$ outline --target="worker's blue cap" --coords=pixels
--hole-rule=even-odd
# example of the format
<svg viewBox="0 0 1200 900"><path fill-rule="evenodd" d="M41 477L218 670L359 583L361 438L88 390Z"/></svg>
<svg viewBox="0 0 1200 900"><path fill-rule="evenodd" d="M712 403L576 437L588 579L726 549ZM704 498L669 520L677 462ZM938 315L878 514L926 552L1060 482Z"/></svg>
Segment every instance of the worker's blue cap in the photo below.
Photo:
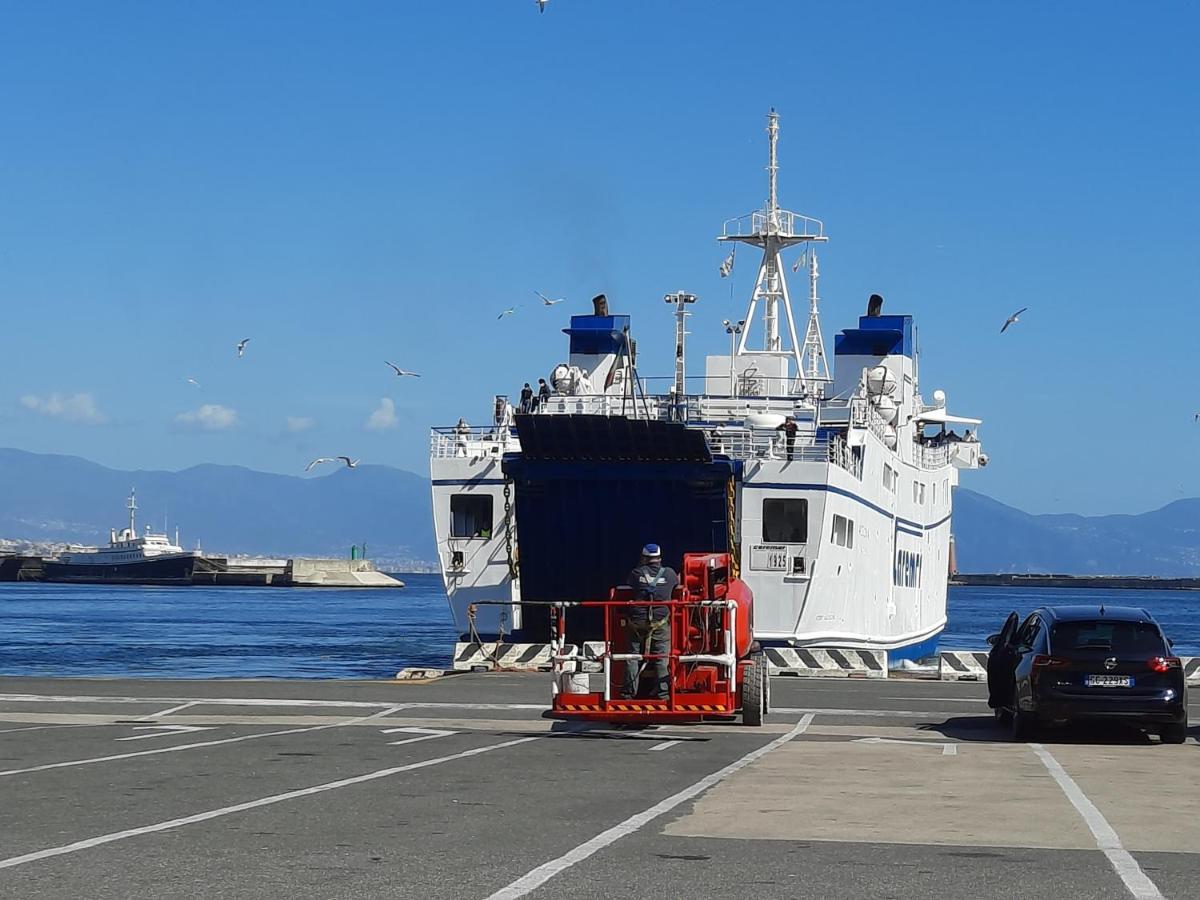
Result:
<svg viewBox="0 0 1200 900"><path fill-rule="evenodd" d="M647 557L660 557L662 554L659 545L652 543L648 543L642 549L642 556Z"/></svg>

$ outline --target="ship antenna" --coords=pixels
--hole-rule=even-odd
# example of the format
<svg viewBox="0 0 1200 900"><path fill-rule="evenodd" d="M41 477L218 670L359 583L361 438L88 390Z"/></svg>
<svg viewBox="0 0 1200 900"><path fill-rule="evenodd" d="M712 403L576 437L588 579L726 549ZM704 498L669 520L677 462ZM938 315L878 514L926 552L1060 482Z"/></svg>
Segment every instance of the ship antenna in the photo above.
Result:
<svg viewBox="0 0 1200 900"><path fill-rule="evenodd" d="M796 382L793 391L805 395L816 393L815 380L828 380L823 348L820 344L819 322L810 317L809 332L816 330L817 342L810 356L820 361L805 367L804 352L810 345L808 333L804 345L799 343L780 251L801 243L826 241L821 221L779 208L777 188L779 116L772 107L768 115L768 195L765 209L726 222L719 240L725 242L740 242L761 248L763 255L745 319L747 324L734 351L735 357L746 353L750 330L759 302L763 303L764 342L761 350L751 351L758 355L778 356L794 362ZM781 304L786 318L790 347L786 349L779 328L779 308ZM731 359L731 370L736 364Z"/></svg>
<svg viewBox="0 0 1200 900"><path fill-rule="evenodd" d="M129 511L129 529L132 536L136 537L135 514L137 508L135 496L135 489L131 487L131 493L127 502L127 507Z"/></svg>

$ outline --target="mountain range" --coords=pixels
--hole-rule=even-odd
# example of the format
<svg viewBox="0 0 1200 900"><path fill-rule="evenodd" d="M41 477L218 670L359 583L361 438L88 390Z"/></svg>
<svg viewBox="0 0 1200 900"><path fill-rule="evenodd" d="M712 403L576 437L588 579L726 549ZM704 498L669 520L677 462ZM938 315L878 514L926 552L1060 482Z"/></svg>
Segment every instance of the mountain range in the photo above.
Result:
<svg viewBox="0 0 1200 900"><path fill-rule="evenodd" d="M387 465L363 465L312 478L264 473L236 466L200 465L180 471L119 471L76 457L0 449L0 538L47 542L107 543L108 530L126 522L125 499L133 486L139 491L139 523L180 525L182 545L231 554L347 556L351 545L366 543L371 557L390 566L412 566L436 560L428 479ZM1071 514L1032 515L965 488L955 493L953 526L960 572L1150 575L1165 577L1200 577L1200 499L1179 500L1152 512L1136 515L1083 516Z"/></svg>

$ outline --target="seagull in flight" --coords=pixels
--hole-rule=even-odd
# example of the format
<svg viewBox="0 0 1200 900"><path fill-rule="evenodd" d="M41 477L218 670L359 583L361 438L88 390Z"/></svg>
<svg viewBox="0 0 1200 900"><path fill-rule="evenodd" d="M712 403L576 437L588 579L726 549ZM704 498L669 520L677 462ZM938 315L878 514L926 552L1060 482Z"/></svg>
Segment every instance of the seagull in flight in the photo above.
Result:
<svg viewBox="0 0 1200 900"><path fill-rule="evenodd" d="M352 459L346 456L340 456L336 457L324 457L313 460L305 468L306 473L318 465L331 462L343 461L349 469L357 466L360 460L356 459Z"/></svg>
<svg viewBox="0 0 1200 900"><path fill-rule="evenodd" d="M422 377L417 373L402 369L389 361L385 361L386 365L392 368L398 377L410 376L411 377Z"/></svg>
<svg viewBox="0 0 1200 900"><path fill-rule="evenodd" d="M516 313L515 312L517 307L513 306L506 309L497 316L498 321L506 316L510 316Z"/></svg>
<svg viewBox="0 0 1200 900"><path fill-rule="evenodd" d="M1001 333L1004 333L1010 325L1017 323L1019 320L1019 316L1027 311L1028 307L1025 307L1011 314L1005 322L1001 329Z"/></svg>
<svg viewBox="0 0 1200 900"><path fill-rule="evenodd" d="M185 382L198 388L200 387L200 383L195 379L191 377L187 377Z"/></svg>
<svg viewBox="0 0 1200 900"><path fill-rule="evenodd" d="M247 338L242 340L236 345L237 355L239 359L243 357L246 345L251 339Z"/></svg>
<svg viewBox="0 0 1200 900"><path fill-rule="evenodd" d="M542 300L543 304L548 307L552 306L559 303L564 302L565 298L550 299L539 291L534 290L534 293L538 295Z"/></svg>

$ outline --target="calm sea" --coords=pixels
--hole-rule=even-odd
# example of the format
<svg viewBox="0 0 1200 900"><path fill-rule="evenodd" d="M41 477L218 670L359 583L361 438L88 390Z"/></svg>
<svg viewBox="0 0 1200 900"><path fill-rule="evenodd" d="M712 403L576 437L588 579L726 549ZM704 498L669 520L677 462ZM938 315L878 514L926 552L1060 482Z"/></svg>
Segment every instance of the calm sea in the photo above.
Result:
<svg viewBox="0 0 1200 900"><path fill-rule="evenodd" d="M0 675L168 677L175 678L264 677L321 678L390 678L403 666L445 666L456 637L438 575L406 575L404 590L366 590L255 588L153 588L34 584L0 584ZM949 621L941 646L958 649L983 648L986 635L996 630L1009 610L1027 611L1039 605L1089 601L1144 606L1156 616L1182 655L1200 655L1200 592L981 588L954 587L950 590Z"/></svg>

